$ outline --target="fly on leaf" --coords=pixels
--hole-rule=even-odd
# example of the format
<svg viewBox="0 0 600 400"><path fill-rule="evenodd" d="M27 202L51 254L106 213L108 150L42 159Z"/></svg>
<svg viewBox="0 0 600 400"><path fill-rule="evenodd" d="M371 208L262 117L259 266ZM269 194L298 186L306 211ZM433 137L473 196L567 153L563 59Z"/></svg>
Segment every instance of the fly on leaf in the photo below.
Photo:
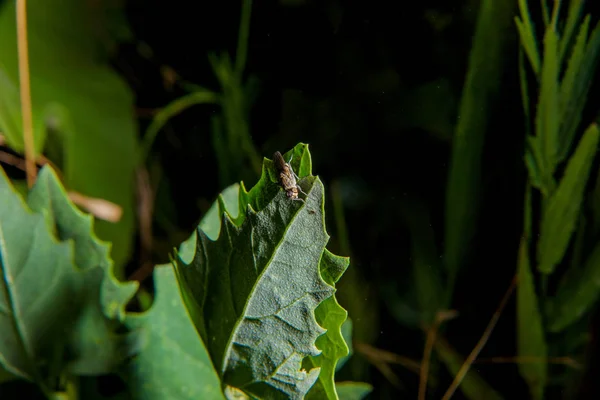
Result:
<svg viewBox="0 0 600 400"><path fill-rule="evenodd" d="M299 192L305 194L297 183L298 177L294 172L290 164L286 162L280 152L276 151L273 156L273 161L277 172L278 182L285 192L287 197L292 200L298 200L304 202L304 200L298 197Z"/></svg>

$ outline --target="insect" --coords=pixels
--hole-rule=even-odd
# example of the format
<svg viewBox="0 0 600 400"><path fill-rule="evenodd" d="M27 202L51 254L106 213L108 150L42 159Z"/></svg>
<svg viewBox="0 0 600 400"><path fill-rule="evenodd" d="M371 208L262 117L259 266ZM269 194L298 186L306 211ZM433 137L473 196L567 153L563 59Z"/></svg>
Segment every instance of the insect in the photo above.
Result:
<svg viewBox="0 0 600 400"><path fill-rule="evenodd" d="M292 200L298 200L304 202L304 200L298 197L299 192L305 194L297 183L298 177L294 172L290 164L286 162L280 152L276 151L273 156L273 161L278 174L278 179L279 183L286 193L287 197Z"/></svg>

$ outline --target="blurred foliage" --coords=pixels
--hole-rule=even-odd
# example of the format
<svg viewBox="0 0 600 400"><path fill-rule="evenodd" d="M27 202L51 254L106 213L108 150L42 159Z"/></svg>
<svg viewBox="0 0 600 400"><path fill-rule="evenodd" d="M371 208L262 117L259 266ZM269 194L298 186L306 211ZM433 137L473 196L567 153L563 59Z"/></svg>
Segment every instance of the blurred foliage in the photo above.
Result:
<svg viewBox="0 0 600 400"><path fill-rule="evenodd" d="M504 309L494 330L453 397L471 399L525 397L551 399L596 398L600 395L596 308L600 291L600 198L597 65L600 47L600 4L583 0L455 0L395 3L297 0L274 2L228 1L204 4L135 0L86 2L29 0L29 45L36 148L57 166L66 189L120 204L125 213L118 225L96 219L97 236L111 242L116 276L140 278L143 291L130 307L142 307L154 291L151 265L168 262L170 251L188 237L202 217L218 213L214 201L220 192L226 205L239 190L238 181L251 188L260 177L262 158L301 142L310 144L313 165L329 194L325 209L332 253L351 256L351 264L337 286L336 297L352 318L353 354L336 373L338 391L352 398L369 388L345 381L365 381L374 387L370 398L442 398L483 332L515 275L518 281L514 303ZM15 161L22 149L13 1L0 1L0 121L2 166L22 193L24 176ZM82 380L81 389L98 386L100 381ZM457 311L457 318L444 322L448 309ZM119 381L110 377L104 387L119 387ZM147 317L161 320L158 312Z"/></svg>

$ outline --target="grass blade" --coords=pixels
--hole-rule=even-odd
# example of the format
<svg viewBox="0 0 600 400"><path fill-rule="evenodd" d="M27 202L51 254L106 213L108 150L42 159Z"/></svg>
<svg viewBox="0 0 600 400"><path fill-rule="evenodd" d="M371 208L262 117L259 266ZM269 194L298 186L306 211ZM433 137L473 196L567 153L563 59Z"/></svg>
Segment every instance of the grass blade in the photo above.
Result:
<svg viewBox="0 0 600 400"><path fill-rule="evenodd" d="M559 59L560 65L562 65L567 55L567 53L573 39L573 35L577 26L582 13L583 7L585 0L571 0L569 6L567 17L561 40L560 41Z"/></svg>
<svg viewBox="0 0 600 400"><path fill-rule="evenodd" d="M551 274L555 267L562 259L567 248L579 217L580 208L583 200L584 192L592 164L597 148L599 136L599 132L597 124L592 124L585 132L574 154L569 161L564 175L556 191L550 198L542 219L540 238L538 242L538 254L539 262L538 269L544 274Z"/></svg>
<svg viewBox="0 0 600 400"><path fill-rule="evenodd" d="M600 296L600 245L598 243L588 257L582 270L572 272L560 287L549 308L551 311L548 316L548 329L552 332L561 332L573 324L592 308Z"/></svg>
<svg viewBox="0 0 600 400"><path fill-rule="evenodd" d="M573 55L571 59L561 87L561 98L563 102L560 109L561 115L560 128L561 148L562 150L560 156L562 160L567 157L571 144L579 126L581 119L581 115L586 102L588 92L594 77L596 70L600 48L600 24L597 24L591 35L583 55L576 54L575 51L583 51L575 47ZM585 40L586 32L581 30L576 41L580 42ZM573 59L576 57L581 57L581 60ZM575 45L583 46L579 42ZM582 30L586 27L582 26Z"/></svg>
<svg viewBox="0 0 600 400"><path fill-rule="evenodd" d="M531 64L533 70L536 76L539 76L540 71L541 61L535 38L535 30L532 23L527 4L527 0L519 0L518 4L522 18L516 17L515 20L520 37L522 45Z"/></svg>
<svg viewBox="0 0 600 400"><path fill-rule="evenodd" d="M552 175L557 164L558 138L559 127L558 112L558 90L559 86L558 77L559 72L557 51L558 49L558 37L555 31L551 29L547 29L544 39L544 55L541 72L541 76L540 91L536 116L536 134L540 141L540 146L544 161L542 174L548 176Z"/></svg>
<svg viewBox="0 0 600 400"><path fill-rule="evenodd" d="M520 245L518 265L517 310L517 342L518 356L523 358L534 357L546 359L548 351L544 335L543 323L538 304L528 253L528 238L523 238ZM544 389L547 379L547 369L545 363L518 363L519 372L528 384L532 399L539 400L543 399Z"/></svg>
<svg viewBox="0 0 600 400"><path fill-rule="evenodd" d="M459 113L460 117L458 121L453 144L447 187L445 233L446 249L446 265L449 275L449 298L453 289L455 277L470 247L470 240L474 234L477 209L479 201L478 190L480 186L480 168L482 151L489 113L493 101L500 89L501 78L505 62L505 49L510 45L512 38L512 26L511 22L515 6L514 2L483 0L480 6L477 24L469 60L469 66L463 90Z"/></svg>

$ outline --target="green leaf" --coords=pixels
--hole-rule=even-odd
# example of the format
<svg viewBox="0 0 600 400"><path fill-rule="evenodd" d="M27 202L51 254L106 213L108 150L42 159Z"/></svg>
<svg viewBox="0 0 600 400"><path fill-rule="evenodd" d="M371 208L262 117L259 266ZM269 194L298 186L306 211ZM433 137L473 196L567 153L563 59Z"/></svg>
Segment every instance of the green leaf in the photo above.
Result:
<svg viewBox="0 0 600 400"><path fill-rule="evenodd" d="M317 348L323 352L315 357L310 357L306 365L310 367L321 367L319 378L308 394L305 399L338 399L334 379L338 360L348 355L349 349L342 335L341 328L347 318L347 312L338 303L335 297L331 296L322 302L315 311L316 320L319 325L327 330L325 334L319 337L316 342ZM321 275L327 284L334 286L350 263L348 258L334 255L326 249L320 261L320 269Z"/></svg>
<svg viewBox="0 0 600 400"><path fill-rule="evenodd" d="M348 354L345 356L339 359L336 365L336 372L338 372L346 363L353 354L353 346L352 342L353 326L352 320L348 317L344 322L341 327L341 333L344 340L348 348Z"/></svg>
<svg viewBox="0 0 600 400"><path fill-rule="evenodd" d="M562 331L577 321L582 317L595 305L600 295L600 245L596 245L591 253L586 260L583 268L576 270L569 271L566 278L560 286L549 307L548 320L548 329L552 332L558 332Z"/></svg>
<svg viewBox="0 0 600 400"><path fill-rule="evenodd" d="M460 117L457 124L452 146L452 151L447 184L444 259L449 276L449 292L453 290L454 282L459 269L471 248L471 239L475 233L479 200L479 189L481 185L481 163L483 146L488 128L489 112L498 96L506 63L506 50L510 48L512 37L512 18L516 5L514 1L481 0L475 33L469 58L469 64L458 113ZM452 294L448 293L448 301Z"/></svg>
<svg viewBox="0 0 600 400"><path fill-rule="evenodd" d="M545 176L552 176L558 161L559 134L559 121L558 94L559 85L558 78L559 74L558 55L558 37L556 33L552 28L547 28L544 38L544 55L541 70L540 90L536 115L536 135L540 143L541 154L543 161L541 174Z"/></svg>
<svg viewBox="0 0 600 400"><path fill-rule="evenodd" d="M559 61L561 66L566 56L571 44L573 35L578 25L582 13L585 0L571 0L569 3L569 8L567 17L561 40L560 41L560 52Z"/></svg>
<svg viewBox="0 0 600 400"><path fill-rule="evenodd" d="M437 313L444 307L443 288L443 272L435 242L435 238L428 211L418 202L412 202L402 209L404 218L410 231L412 268L413 278L419 306L420 318L419 325L424 324L428 326L434 323Z"/></svg>
<svg viewBox="0 0 600 400"><path fill-rule="evenodd" d="M73 241L75 255L75 265L82 270L96 269L86 275L84 286L86 288L84 296L80 301L81 313L75 323L68 345L71 356L69 368L72 373L83 375L97 375L109 373L126 357L132 355L130 352L136 349L132 345L136 335L130 334L117 335L115 332L119 326L118 320L124 318L126 305L136 292L138 286L137 282L120 283L113 275L113 264L109 257L109 246L101 241L94 235L91 216L80 212L70 201L51 168L46 166L42 169L34 186L28 197L28 204L34 212L44 213L48 221L48 225L52 227L60 241Z"/></svg>
<svg viewBox="0 0 600 400"><path fill-rule="evenodd" d="M517 348L519 357L534 357L542 359L548 358L548 351L544 334L543 322L540 312L527 250L527 238L522 238L519 252L517 298ZM532 399L543 399L544 390L547 380L547 363L518 363L519 371L529 386Z"/></svg>
<svg viewBox="0 0 600 400"><path fill-rule="evenodd" d="M361 382L337 382L336 385L336 389L340 400L361 400L366 398L373 388L370 384Z"/></svg>
<svg viewBox="0 0 600 400"><path fill-rule="evenodd" d="M531 119L529 87L525 65L525 58L523 48L519 48L519 76L521 92L521 96L525 119L526 125L526 138L532 135L530 119Z"/></svg>
<svg viewBox="0 0 600 400"><path fill-rule="evenodd" d="M580 209L593 160L597 150L599 132L596 124L592 124L586 131L581 139L575 152L569 161L562 179L558 187L549 200L542 219L538 247L539 271L545 274L552 273L556 265L561 262L569 243L579 217Z"/></svg>
<svg viewBox="0 0 600 400"><path fill-rule="evenodd" d="M301 178L300 184L307 195L304 202L289 200L274 179L274 171L270 160L265 160L261 180L250 192L240 191L240 200L248 204L246 212L234 221L223 205L221 231L218 239L212 242L202 230L196 232L196 253L192 262L187 264L179 257L176 261L176 267L185 302L198 331L206 344L212 360L224 384L256 397L285 398L298 398L304 396L319 377L318 367L307 371L301 369L303 358L322 354L314 342L326 331L316 322L315 309L334 294L334 288L325 282L338 279L346 265L342 258L333 258L323 265L328 267L320 270L320 259L330 257L324 248L329 238L325 230L323 209L324 187L318 178L303 175L310 172L310 156L305 145L299 144L293 151L292 166ZM347 351L338 329L345 317L331 300L323 306L324 323L338 328L320 344L328 350L345 348L323 356L322 365L334 371L336 360ZM337 315L328 316L332 309ZM289 152L283 156L288 160Z"/></svg>
<svg viewBox="0 0 600 400"><path fill-rule="evenodd" d="M155 301L150 310L142 314L129 314L126 319L126 325L131 330L140 331L145 340L140 352L122 371L125 380L134 399L153 400L173 399L190 400L204 399L209 400L224 399L221 389L221 383L199 336L187 311L179 290L175 273L171 265L161 265L154 269L154 280L156 287Z"/></svg>
<svg viewBox="0 0 600 400"><path fill-rule="evenodd" d="M119 274L129 255L132 244L134 225L134 169L136 164L137 144L136 129L133 112L133 97L125 82L110 68L106 51L102 52L96 26L107 26L97 19L105 18L103 3L83 2L76 0L28 1L28 48L30 67L34 133L37 154L46 146L46 131L51 130L60 131L65 163L61 167L68 188L88 196L107 200L122 206L123 216L117 224L99 220L95 227L99 237L113 243L111 250ZM18 151L23 151L21 112L17 96L19 84L15 13L15 2L9 1L0 5L0 47L2 51L0 62L0 123L9 145Z"/></svg>
<svg viewBox="0 0 600 400"><path fill-rule="evenodd" d="M560 97L561 99L560 110L560 127L561 151L559 155L561 160L567 157L570 151L573 140L579 127L583 110L586 103L588 93L597 71L598 59L600 52L600 22L595 28L591 35L590 40L586 43L589 20L589 15L582 25L578 36L561 85Z"/></svg>
<svg viewBox="0 0 600 400"><path fill-rule="evenodd" d="M518 3L522 20L518 17L515 17L515 21L518 30L522 45L529 60L535 75L539 77L541 61L535 38L535 30L532 23L527 4L527 0L519 0Z"/></svg>
<svg viewBox="0 0 600 400"><path fill-rule="evenodd" d="M0 170L0 196L2 200L0 208L0 262L2 277L0 284L0 333L0 366L15 376L33 381L44 388L46 377L40 372L41 367L52 368L58 355L62 354L73 321L77 319L82 293L84 275L74 265L73 243L69 242L58 242L50 232L45 215L41 213L32 213L11 186L4 172Z"/></svg>

